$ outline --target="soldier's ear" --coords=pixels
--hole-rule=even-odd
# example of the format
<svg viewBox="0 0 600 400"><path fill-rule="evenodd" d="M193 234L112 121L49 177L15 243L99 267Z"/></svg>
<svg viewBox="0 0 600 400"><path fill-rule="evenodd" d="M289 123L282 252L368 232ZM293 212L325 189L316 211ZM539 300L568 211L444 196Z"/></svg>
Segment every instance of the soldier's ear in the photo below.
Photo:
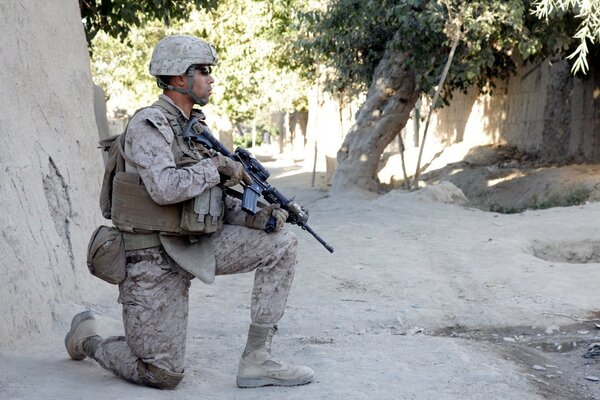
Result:
<svg viewBox="0 0 600 400"><path fill-rule="evenodd" d="M181 75L177 76L172 76L171 79L171 85L175 87L184 88L187 84L188 78L187 80L187 75Z"/></svg>

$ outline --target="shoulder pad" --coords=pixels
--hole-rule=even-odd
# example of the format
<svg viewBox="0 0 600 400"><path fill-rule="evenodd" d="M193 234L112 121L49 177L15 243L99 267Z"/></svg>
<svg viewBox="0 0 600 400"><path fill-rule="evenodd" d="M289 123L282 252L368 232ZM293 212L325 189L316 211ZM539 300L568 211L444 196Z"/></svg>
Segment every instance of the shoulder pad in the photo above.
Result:
<svg viewBox="0 0 600 400"><path fill-rule="evenodd" d="M145 121L149 124L155 127L165 138L169 143L172 141L173 133L169 123L167 119L161 111L157 109L152 107L147 108L142 110L138 113L140 119Z"/></svg>

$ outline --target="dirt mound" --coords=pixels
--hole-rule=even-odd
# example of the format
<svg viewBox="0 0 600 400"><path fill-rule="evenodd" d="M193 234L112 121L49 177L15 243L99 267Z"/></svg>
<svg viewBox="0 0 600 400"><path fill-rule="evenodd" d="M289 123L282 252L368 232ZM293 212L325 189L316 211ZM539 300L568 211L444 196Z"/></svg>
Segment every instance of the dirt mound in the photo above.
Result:
<svg viewBox="0 0 600 400"><path fill-rule="evenodd" d="M468 205L485 210L507 213L521 212L526 209L541 209L560 206L568 206L582 204L586 202L600 200L600 164L542 164L533 156L519 152L512 148L495 146L483 146L472 149L463 161L449 164L445 167L423 175L423 179L428 185L444 181L450 182L462 190L468 200Z"/></svg>
<svg viewBox="0 0 600 400"><path fill-rule="evenodd" d="M427 186L416 192L415 195L419 200L429 202L439 202L448 204L467 205L468 200L462 191L452 183L447 181L443 181L437 184Z"/></svg>

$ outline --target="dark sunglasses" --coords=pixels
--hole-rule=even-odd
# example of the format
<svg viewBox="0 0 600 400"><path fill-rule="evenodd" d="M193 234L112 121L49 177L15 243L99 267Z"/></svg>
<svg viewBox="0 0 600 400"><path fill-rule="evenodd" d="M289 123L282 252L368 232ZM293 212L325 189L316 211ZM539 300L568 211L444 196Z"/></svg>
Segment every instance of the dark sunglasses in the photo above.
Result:
<svg viewBox="0 0 600 400"><path fill-rule="evenodd" d="M198 70L201 74L202 75L206 76L211 74L212 72L212 67L207 65L196 65L194 70Z"/></svg>

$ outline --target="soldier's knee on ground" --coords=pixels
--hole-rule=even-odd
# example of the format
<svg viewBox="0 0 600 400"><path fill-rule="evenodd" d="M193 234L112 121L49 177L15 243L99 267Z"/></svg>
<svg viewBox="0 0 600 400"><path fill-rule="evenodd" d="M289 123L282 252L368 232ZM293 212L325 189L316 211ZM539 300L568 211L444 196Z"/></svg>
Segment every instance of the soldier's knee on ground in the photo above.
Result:
<svg viewBox="0 0 600 400"><path fill-rule="evenodd" d="M180 383L184 376L184 373L175 373L155 366L151 364L146 363L139 359L138 364L138 371L141 384L154 388L172 390Z"/></svg>

